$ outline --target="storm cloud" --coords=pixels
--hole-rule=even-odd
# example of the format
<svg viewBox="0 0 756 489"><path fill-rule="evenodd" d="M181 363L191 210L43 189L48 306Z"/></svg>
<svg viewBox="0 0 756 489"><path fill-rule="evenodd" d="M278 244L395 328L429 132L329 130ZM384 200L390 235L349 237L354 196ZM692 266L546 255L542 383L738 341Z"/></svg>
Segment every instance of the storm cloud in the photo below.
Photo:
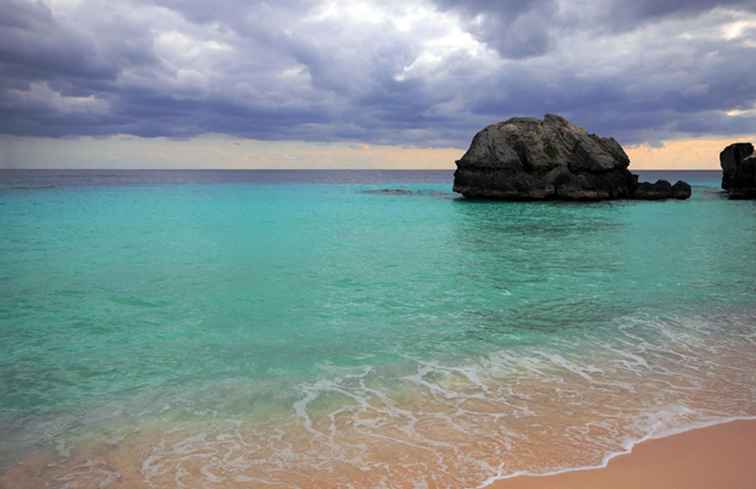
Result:
<svg viewBox="0 0 756 489"><path fill-rule="evenodd" d="M654 1L478 0L341 1L281 0L274 2L178 0L133 1L79 0L2 0L0 14L0 133L18 136L88 136L124 134L146 137L189 137L210 133L265 140L348 141L401 145L465 146L473 132L487 123L515 115L561 113L593 131L615 135L623 144L652 143L668 138L754 133L756 118L756 1Z"/></svg>

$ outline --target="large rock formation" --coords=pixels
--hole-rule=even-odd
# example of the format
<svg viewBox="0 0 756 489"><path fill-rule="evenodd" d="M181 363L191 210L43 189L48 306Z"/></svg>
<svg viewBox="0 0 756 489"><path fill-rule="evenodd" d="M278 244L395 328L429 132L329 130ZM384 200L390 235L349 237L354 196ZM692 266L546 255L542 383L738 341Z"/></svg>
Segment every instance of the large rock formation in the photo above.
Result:
<svg viewBox="0 0 756 489"><path fill-rule="evenodd" d="M722 188L727 191L730 198L756 198L756 155L752 143L736 143L728 146L720 153L720 163L723 171L722 184Z"/></svg>
<svg viewBox="0 0 756 489"><path fill-rule="evenodd" d="M469 149L457 163L454 179L454 191L467 197L512 200L600 200L629 198L652 199L690 197L690 187L680 181L674 187L667 182L650 184L654 188L635 194L639 186L637 177L627 170L630 160L620 145L612 138L605 138L590 134L557 115L547 114L543 120L519 117L488 126L476 134ZM684 197L686 185L688 192Z"/></svg>

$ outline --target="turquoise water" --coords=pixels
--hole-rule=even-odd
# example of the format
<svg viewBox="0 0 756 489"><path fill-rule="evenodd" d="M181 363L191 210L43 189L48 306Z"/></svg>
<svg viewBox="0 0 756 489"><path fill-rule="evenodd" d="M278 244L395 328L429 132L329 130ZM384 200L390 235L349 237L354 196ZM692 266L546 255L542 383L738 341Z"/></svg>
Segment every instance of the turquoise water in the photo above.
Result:
<svg viewBox="0 0 756 489"><path fill-rule="evenodd" d="M548 396L524 400L515 386L570 386L571 396L556 403L574 410L571 419L553 419L552 439L579 443L573 422L588 426L617 422L591 450L540 467L505 456L506 439L493 437L481 463L462 463L456 470L474 467L464 482L472 484L516 470L552 470L566 464L592 464L630 438L645 436L663 418L665 430L712 419L755 415L756 377L745 365L756 365L756 203L723 199L717 172L684 175L695 187L690 201L579 204L468 202L450 192L450 173L277 173L198 176L187 174L87 175L73 180L57 174L4 174L0 200L0 468L8 468L32 452L57 447L62 461L86 438L96 445L117 432L125 443L149 426L160 434L178 426L190 437L196 423L218 423L211 436L222 436L231 421L250 427L280 425L318 441L320 421L330 419L329 449L344 452L347 442L334 437L333 430L357 426L375 399L398 407L371 430L404 415L422 420L420 405L462 397L488 403L513 418L506 431L524 436L522 417L549 404ZM482 437L487 421L468 414L465 434ZM607 414L606 401L631 403L626 411ZM302 471L311 460L303 453L293 466ZM435 469L411 473L414 481L427 479ZM598 384L614 386L598 401ZM341 461L369 466L365 458Z"/></svg>

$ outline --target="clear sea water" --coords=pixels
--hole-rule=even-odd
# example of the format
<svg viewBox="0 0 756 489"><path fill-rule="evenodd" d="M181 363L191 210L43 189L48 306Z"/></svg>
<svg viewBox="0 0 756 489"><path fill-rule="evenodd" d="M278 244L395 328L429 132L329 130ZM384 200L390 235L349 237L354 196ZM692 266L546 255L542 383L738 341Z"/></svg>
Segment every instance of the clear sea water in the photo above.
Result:
<svg viewBox="0 0 756 489"><path fill-rule="evenodd" d="M642 438L756 413L756 201L729 201L719 192L720 172L640 172L642 179L686 179L694 188L689 201L598 203L594 204L470 202L451 193L452 172L288 171L1 171L0 188L0 487L477 487L496 478L598 464Z"/></svg>

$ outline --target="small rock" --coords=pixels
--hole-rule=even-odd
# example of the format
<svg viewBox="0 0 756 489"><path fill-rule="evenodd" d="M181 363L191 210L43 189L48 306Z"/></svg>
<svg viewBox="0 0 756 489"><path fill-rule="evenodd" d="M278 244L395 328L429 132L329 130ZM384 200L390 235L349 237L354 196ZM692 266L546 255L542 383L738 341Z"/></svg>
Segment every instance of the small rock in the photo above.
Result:
<svg viewBox="0 0 756 489"><path fill-rule="evenodd" d="M720 163L723 171L722 182L722 187L728 194L730 198L756 198L756 155L752 143L735 143L726 147L720 154Z"/></svg>
<svg viewBox="0 0 756 489"><path fill-rule="evenodd" d="M633 198L643 200L659 200L671 198L673 194L673 187L667 180L658 180L654 183L646 182L642 182L638 184L633 195Z"/></svg>
<svg viewBox="0 0 756 489"><path fill-rule="evenodd" d="M677 199L681 199L681 200L690 198L692 191L691 186L687 183L683 181L677 181L672 187L672 193L671 197Z"/></svg>

